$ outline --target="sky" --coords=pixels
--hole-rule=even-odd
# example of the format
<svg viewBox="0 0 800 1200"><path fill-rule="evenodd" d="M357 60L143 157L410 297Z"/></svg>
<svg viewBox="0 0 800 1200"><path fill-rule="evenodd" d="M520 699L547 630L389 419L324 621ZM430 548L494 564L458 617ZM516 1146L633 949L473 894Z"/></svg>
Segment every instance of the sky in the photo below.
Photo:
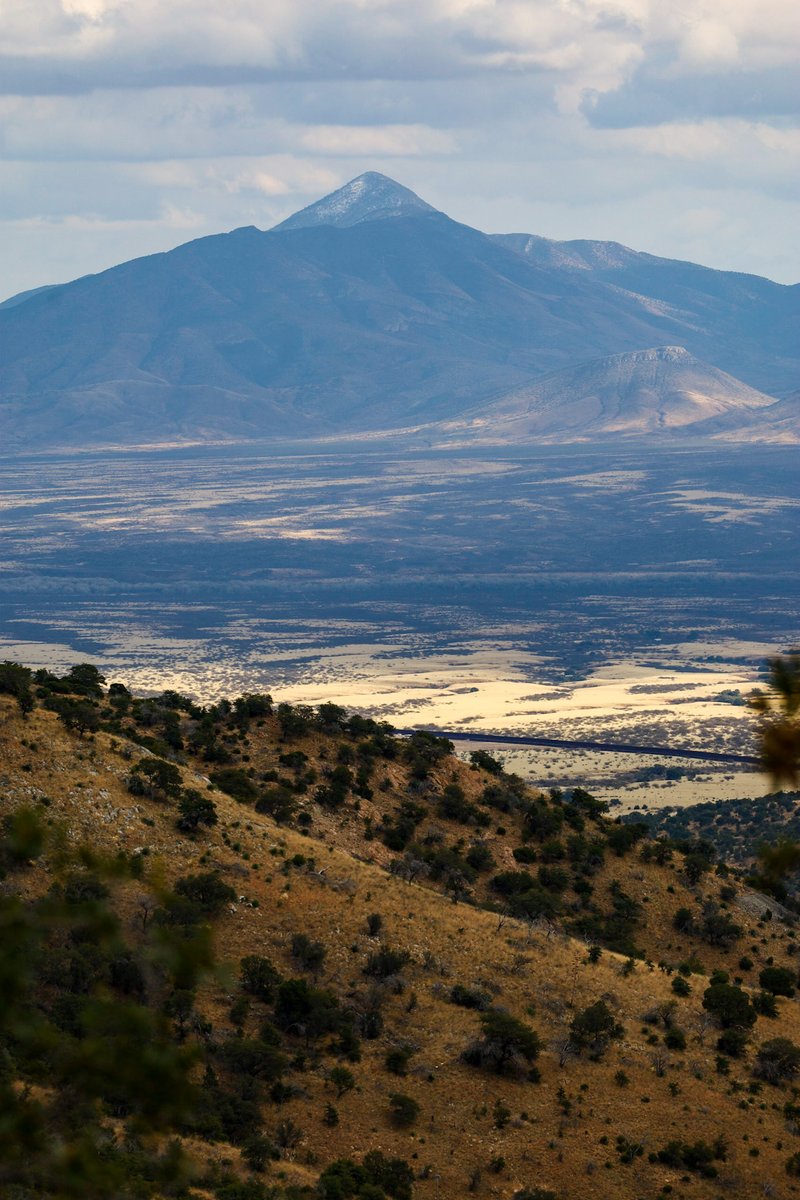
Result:
<svg viewBox="0 0 800 1200"><path fill-rule="evenodd" d="M383 171L457 219L489 232L528 232L555 238L610 238L641 250L794 283L800 279L800 8L792 0L0 0L0 297L107 268L124 260L243 225L268 227L365 170Z"/></svg>

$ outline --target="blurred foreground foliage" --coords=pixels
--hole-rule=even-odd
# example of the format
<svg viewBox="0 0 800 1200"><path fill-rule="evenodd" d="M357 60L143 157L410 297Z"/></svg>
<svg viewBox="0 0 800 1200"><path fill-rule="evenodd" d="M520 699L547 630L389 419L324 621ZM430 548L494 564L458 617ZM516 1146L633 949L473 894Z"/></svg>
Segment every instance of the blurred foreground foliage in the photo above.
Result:
<svg viewBox="0 0 800 1200"><path fill-rule="evenodd" d="M44 895L26 896L22 885L27 869L45 848L46 832L34 811L24 808L5 818L0 839L0 997L0 1193L9 1200L43 1197L141 1197L183 1194L191 1179L190 1167L177 1142L169 1138L196 1105L197 1088L191 1077L197 1049L177 1040L164 1001L179 984L192 986L211 965L209 933L200 926L180 934L158 925L134 944L112 906L112 888L140 872L125 856L107 862L87 850L68 857L62 851L63 869Z"/></svg>

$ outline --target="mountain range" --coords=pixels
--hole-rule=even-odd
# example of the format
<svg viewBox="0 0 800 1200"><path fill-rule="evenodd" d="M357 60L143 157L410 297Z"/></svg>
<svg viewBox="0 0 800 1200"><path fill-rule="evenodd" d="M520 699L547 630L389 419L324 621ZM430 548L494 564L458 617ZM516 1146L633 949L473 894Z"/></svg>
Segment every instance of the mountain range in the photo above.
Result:
<svg viewBox="0 0 800 1200"><path fill-rule="evenodd" d="M460 429L472 437L578 440L602 436L692 436L800 441L800 287L642 254L612 242L555 242L524 234L488 235L454 221L394 181L370 171L270 230L249 227L202 239L68 283L21 294L0 305L0 442L10 450L156 442L324 437L424 427L447 436Z"/></svg>

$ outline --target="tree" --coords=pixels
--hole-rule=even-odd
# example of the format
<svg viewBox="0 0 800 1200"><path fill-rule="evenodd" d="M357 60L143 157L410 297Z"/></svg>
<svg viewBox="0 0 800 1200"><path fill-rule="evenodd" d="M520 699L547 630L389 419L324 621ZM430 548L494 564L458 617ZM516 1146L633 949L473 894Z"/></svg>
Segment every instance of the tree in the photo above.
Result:
<svg viewBox="0 0 800 1200"><path fill-rule="evenodd" d="M86 732L93 732L99 728L100 718L98 711L90 702L64 697L52 701L50 706L55 710L66 729L77 733L82 739Z"/></svg>
<svg viewBox="0 0 800 1200"><path fill-rule="evenodd" d="M776 788L785 785L794 788L800 787L800 648L793 648L788 654L768 659L769 692L756 690L750 698L750 705L760 716L759 742L761 763Z"/></svg>
<svg viewBox="0 0 800 1200"><path fill-rule="evenodd" d="M6 694L15 698L21 712L25 715L31 711L34 705L33 696L31 690L32 672L24 666L5 660L0 665L0 694Z"/></svg>
<svg viewBox="0 0 800 1200"><path fill-rule="evenodd" d="M747 994L741 988L725 983L715 983L705 990L703 998L703 1008L713 1016L722 1028L750 1028L755 1023L757 1015Z"/></svg>
<svg viewBox="0 0 800 1200"><path fill-rule="evenodd" d="M343 1095L351 1090L355 1087L355 1078L352 1072L348 1069L342 1066L335 1066L329 1071L328 1078L336 1091L336 1098L340 1100Z"/></svg>
<svg viewBox="0 0 800 1200"><path fill-rule="evenodd" d="M153 757L139 760L127 780L128 791L134 795L140 795L165 802L177 799L181 793L182 781L178 768L164 759Z"/></svg>
<svg viewBox="0 0 800 1200"><path fill-rule="evenodd" d="M482 1038L470 1046L465 1053L465 1058L470 1064L490 1069L499 1074L514 1073L524 1064L532 1064L538 1056L541 1048L541 1041L536 1031L501 1008L492 1007L480 1015Z"/></svg>
<svg viewBox="0 0 800 1200"><path fill-rule="evenodd" d="M265 813L269 815L279 824L287 823L291 820L295 813L297 806L296 800L292 792L283 785L276 784L264 790L257 798L255 802L255 811L261 814Z"/></svg>
<svg viewBox="0 0 800 1200"><path fill-rule="evenodd" d="M211 826L215 825L218 820L216 806L212 800L193 789L187 789L179 801L179 816L176 822L176 827L182 832L189 834L195 833L200 825Z"/></svg>
<svg viewBox="0 0 800 1200"><path fill-rule="evenodd" d="M704 908L703 917L696 930L697 934L710 945L728 949L742 936L743 930L714 904L709 904Z"/></svg>
<svg viewBox="0 0 800 1200"><path fill-rule="evenodd" d="M202 916L208 917L218 915L226 904L236 899L236 892L223 881L218 872L212 871L187 876L178 880L175 885L175 893L191 902Z"/></svg>
<svg viewBox="0 0 800 1200"><path fill-rule="evenodd" d="M782 1081L795 1078L800 1070L800 1048L788 1038L778 1037L764 1042L758 1050L754 1072L769 1083L778 1083Z"/></svg>
<svg viewBox="0 0 800 1200"><path fill-rule="evenodd" d="M46 898L32 898L6 884L0 895L0 1042L5 1048L0 1083L0 1193L5 1197L35 1197L39 1200L71 1200L116 1196L153 1197L170 1194L187 1167L178 1144L166 1142L190 1120L199 1096L193 1077L197 1049L180 1045L163 1013L133 983L141 946L130 944L108 888L99 879L77 871L60 887L52 888ZM175 963L168 947L163 946L163 980L169 986ZM87 968L77 992L74 963L82 960ZM128 1137L117 1139L113 1130L122 1114ZM0 832L0 859L6 857L6 832ZM63 958L58 948L70 948Z"/></svg>
<svg viewBox="0 0 800 1200"><path fill-rule="evenodd" d="M80 663L72 666L67 674L63 679L64 683L75 693L98 698L102 697L102 686L107 682L105 678L94 665L87 663Z"/></svg>
<svg viewBox="0 0 800 1200"><path fill-rule="evenodd" d="M587 1050L598 1058L612 1041L623 1037L624 1028L615 1019L614 1015L603 1000L599 1000L575 1015L570 1027L570 1038L578 1050Z"/></svg>
<svg viewBox="0 0 800 1200"><path fill-rule="evenodd" d="M761 970L759 977L759 984L762 989L776 996L784 996L790 998L794 996L797 979L796 973L788 968L769 966Z"/></svg>
<svg viewBox="0 0 800 1200"><path fill-rule="evenodd" d="M787 893L784 881L786 877L795 873L800 867L800 843L790 838L784 838L771 845L762 845L758 849L759 872L748 882L764 891L774 895L779 899L784 899Z"/></svg>
<svg viewBox="0 0 800 1200"><path fill-rule="evenodd" d="M282 701L278 706L276 712L281 732L282 741L292 740L302 736L307 733L314 719L313 709L309 706L301 705L294 706Z"/></svg>
<svg viewBox="0 0 800 1200"><path fill-rule="evenodd" d="M470 753L469 757L471 763L474 768L483 770L490 774L499 775L503 774L503 768L501 763L499 762L487 752L479 749Z"/></svg>
<svg viewBox="0 0 800 1200"><path fill-rule="evenodd" d="M266 1003L270 1003L274 997L275 991L282 978L267 958L257 955L245 956L241 961L241 981L242 989L247 993Z"/></svg>

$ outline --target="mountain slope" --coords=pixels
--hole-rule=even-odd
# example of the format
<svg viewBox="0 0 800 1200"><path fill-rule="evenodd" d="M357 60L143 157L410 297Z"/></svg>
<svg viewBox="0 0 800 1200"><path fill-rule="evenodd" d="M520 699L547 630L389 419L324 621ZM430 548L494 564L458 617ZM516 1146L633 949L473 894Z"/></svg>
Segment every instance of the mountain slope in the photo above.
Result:
<svg viewBox="0 0 800 1200"><path fill-rule="evenodd" d="M656 435L693 435L727 429L733 436L738 429L754 426L764 431L770 428L772 415L780 403L690 355L684 348L671 346L612 356L552 374L487 405L462 422L449 423L448 428L499 441L526 439L557 441L580 441L603 437L652 437Z"/></svg>
<svg viewBox="0 0 800 1200"><path fill-rule="evenodd" d="M668 270L660 299L597 277L592 272L536 262L507 245L447 218L386 177L369 173L269 232L248 228L201 240L36 294L0 309L0 439L10 449L165 441L319 436L393 428L454 417L541 375L591 358L675 343L724 370L741 361L740 375L752 386L794 386L800 366L792 307L798 292L766 281L695 270L723 281L717 289L679 287Z"/></svg>
<svg viewBox="0 0 800 1200"><path fill-rule="evenodd" d="M185 1177L187 1198L314 1200L318 1178L332 1161L379 1150L410 1165L410 1191L372 1190L369 1197L420 1200L468 1195L624 1200L671 1194L751 1200L767 1184L777 1195L794 1149L785 1121L794 1120L792 1078L767 1083L756 1076L759 1049L775 1037L800 1038L797 1000L764 994L760 980L796 973L793 933L779 906L753 893L699 846L648 842L641 829L608 822L581 790L557 798L532 793L486 757L472 768L424 735L411 744L329 705L313 712L270 705L263 696L203 710L172 691L148 700L94 690L90 668L74 679L39 675L34 709L24 716L9 695L0 696L5 817L21 811L23 821L0 832L4 879L0 907L10 917L0 954L25 931L16 907L50 892L45 916L64 895L73 914L32 965L43 977L35 1013L51 1022L47 1047L57 1066L81 1065L65 1091L41 1088L42 1054L20 1054L20 1027L4 1073L43 1110L28 1136L33 1146L54 1122L65 1144L83 1146L75 1171L94 1160L87 1134L97 1132L100 1164L136 1145L137 1197L163 1196L147 1160L168 1142L126 1138L125 1079L100 1077L100 1102L81 1108L94 1059L102 1066L127 1030L121 1018L98 1048L90 1036L98 1005L116 1004L135 1034L151 1010L198 1063L196 1093L172 1136L195 1166ZM219 970L171 992L168 931L186 948L209 874L222 903L200 909L199 922L212 928ZM535 1062L464 1059L488 1008L522 1022L540 1040ZM715 968L741 979L749 1024L726 1041L703 1001ZM579 1043L572 1022L601 999L622 1027L607 1041ZM108 917L92 905L102 870L125 944L110 944ZM181 830L178 823L197 800L210 802L217 821ZM7 1138L0 1147L0 1170L13 1187L24 1170ZM31 844L31 809L53 833L43 846ZM266 1143L263 1167L250 1170L253 1127ZM101 729L71 724L77 705L94 712ZM397 1093L414 1101L406 1124L391 1115ZM351 782L333 804L329 792L348 761ZM58 1175L27 1194L62 1196ZM246 977L242 962L254 954L263 971ZM8 835L28 828L24 854ZM223 1167L243 1181L236 1192ZM160 1065L146 1042L145 1062ZM547 900L552 915L534 913Z"/></svg>
<svg viewBox="0 0 800 1200"><path fill-rule="evenodd" d="M693 320L697 329L711 329L726 345L725 360L700 348L696 340L683 337L677 340L703 358L769 394L781 395L795 386L792 376L794 357L792 346L800 334L800 285L785 286L757 276L711 269L695 263L667 259L636 251L615 242L576 240L560 242L527 234L494 235L494 240L536 265L599 282L648 300L655 311L668 311ZM754 351L754 337L759 340L760 348ZM755 359L761 360L754 374ZM772 362L761 357L771 354Z"/></svg>
<svg viewBox="0 0 800 1200"><path fill-rule="evenodd" d="M800 443L800 392L794 392L778 401L762 414L751 413L745 418L735 419L732 414L724 414L709 422L702 432L726 441L775 442Z"/></svg>
<svg viewBox="0 0 800 1200"><path fill-rule="evenodd" d="M532 267L477 232L437 214L363 222L349 228L317 227L268 234L251 228L203 240L72 283L0 314L0 428L8 445L160 440L165 437L286 436L391 427L455 414L492 392L512 387L545 370L616 344L631 349L673 330L673 323L645 313L637 301Z"/></svg>

